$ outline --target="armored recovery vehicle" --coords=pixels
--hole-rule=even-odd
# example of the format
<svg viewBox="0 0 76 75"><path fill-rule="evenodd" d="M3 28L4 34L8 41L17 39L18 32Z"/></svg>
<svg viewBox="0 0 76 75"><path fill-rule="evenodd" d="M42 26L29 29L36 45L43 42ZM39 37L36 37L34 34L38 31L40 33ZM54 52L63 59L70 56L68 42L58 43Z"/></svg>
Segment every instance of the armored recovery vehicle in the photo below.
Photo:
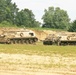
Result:
<svg viewBox="0 0 76 75"><path fill-rule="evenodd" d="M72 35L61 36L58 41L57 44L60 45L76 45L76 35L74 34L70 34Z"/></svg>
<svg viewBox="0 0 76 75"><path fill-rule="evenodd" d="M18 30L14 31L15 30L11 31L3 31L3 32L0 36L0 43L5 44L33 44L37 42L38 40L38 39L33 31L29 30Z"/></svg>
<svg viewBox="0 0 76 75"><path fill-rule="evenodd" d="M44 45L76 45L76 35L74 34L69 35L65 34L66 35L60 35L54 36L56 35L51 35L47 36L43 42Z"/></svg>

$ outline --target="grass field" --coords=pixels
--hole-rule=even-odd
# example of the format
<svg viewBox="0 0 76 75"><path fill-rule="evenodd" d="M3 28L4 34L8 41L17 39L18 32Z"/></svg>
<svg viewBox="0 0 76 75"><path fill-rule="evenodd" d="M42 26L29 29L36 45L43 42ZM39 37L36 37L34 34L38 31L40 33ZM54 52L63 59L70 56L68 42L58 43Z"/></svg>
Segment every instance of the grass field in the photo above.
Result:
<svg viewBox="0 0 76 75"><path fill-rule="evenodd" d="M51 46L46 45L48 46L46 46L41 43L37 43L36 45L32 45L20 44L15 44L17 45L13 44L8 44L10 45L6 44L0 44L0 53L4 53L17 54L21 54L34 55L32 54L36 55L40 55L49 56L53 54L59 54L63 56L76 56L76 46L53 46L55 45Z"/></svg>
<svg viewBox="0 0 76 75"><path fill-rule="evenodd" d="M76 46L57 46L53 45L53 46L48 45L50 46L46 45L47 46L43 45L40 41L40 43L37 43L36 45L16 44L0 44L0 75L76 75Z"/></svg>

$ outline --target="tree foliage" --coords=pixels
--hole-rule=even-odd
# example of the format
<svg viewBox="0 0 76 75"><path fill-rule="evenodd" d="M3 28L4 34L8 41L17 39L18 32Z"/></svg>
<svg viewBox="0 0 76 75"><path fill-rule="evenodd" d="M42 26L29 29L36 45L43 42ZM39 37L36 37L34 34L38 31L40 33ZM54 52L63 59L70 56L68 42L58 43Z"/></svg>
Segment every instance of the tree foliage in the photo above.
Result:
<svg viewBox="0 0 76 75"><path fill-rule="evenodd" d="M75 32L76 32L76 20L74 20L68 31Z"/></svg>
<svg viewBox="0 0 76 75"><path fill-rule="evenodd" d="M49 7L48 10L45 9L43 17L42 16L43 22L43 26L41 27L53 28L66 29L68 29L69 25L69 22L70 20L66 11L62 10L58 7L54 8L55 7Z"/></svg>
<svg viewBox="0 0 76 75"><path fill-rule="evenodd" d="M19 11L16 17L16 23L18 26L22 26L23 25L26 27L37 27L35 17L31 10L27 9L23 9L25 10L21 10L20 13Z"/></svg>
<svg viewBox="0 0 76 75"><path fill-rule="evenodd" d="M39 27L40 23L39 22L35 20L35 17L31 10L27 9L22 9L24 10L19 11L19 9L18 9L16 4L11 2L11 0L0 0L0 23L4 21L7 22L14 24L17 24L17 26L22 26L22 25L26 27Z"/></svg>
<svg viewBox="0 0 76 75"><path fill-rule="evenodd" d="M5 21L12 22L14 25L15 19L15 15L17 14L18 10L18 9L15 3L14 4L10 1L12 0L0 0L0 22Z"/></svg>

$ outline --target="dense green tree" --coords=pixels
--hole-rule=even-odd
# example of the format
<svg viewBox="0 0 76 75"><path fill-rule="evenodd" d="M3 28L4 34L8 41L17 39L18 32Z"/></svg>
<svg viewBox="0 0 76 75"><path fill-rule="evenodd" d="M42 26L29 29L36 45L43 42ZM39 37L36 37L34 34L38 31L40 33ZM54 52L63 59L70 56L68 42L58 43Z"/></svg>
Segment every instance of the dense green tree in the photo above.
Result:
<svg viewBox="0 0 76 75"><path fill-rule="evenodd" d="M41 27L46 27L49 28L47 27L51 28L55 28L64 29L68 29L69 25L69 22L70 20L66 11L62 10L58 7L54 8L55 7L49 7L47 11L45 8L45 11L43 12L45 12L42 18L43 20L43 26Z"/></svg>
<svg viewBox="0 0 76 75"><path fill-rule="evenodd" d="M27 9L22 9L24 10L19 11L19 9L18 9L16 4L11 2L11 0L0 0L0 22L2 26L2 24L5 25L2 23L8 23L8 21L10 25L15 24L17 24L17 26L21 26L30 27L39 27L40 23L39 22L35 20L35 17L31 10Z"/></svg>
<svg viewBox="0 0 76 75"><path fill-rule="evenodd" d="M35 17L31 10L27 9L26 9L19 11L16 17L16 23L18 26L31 27L38 27L39 25L37 24L39 24L35 19Z"/></svg>
<svg viewBox="0 0 76 75"><path fill-rule="evenodd" d="M7 21L13 23L15 22L15 17L18 11L18 9L15 3L12 3L11 0L0 0L0 22L5 21Z"/></svg>
<svg viewBox="0 0 76 75"><path fill-rule="evenodd" d="M2 22L4 20L6 12L5 11L5 0L0 0L0 22Z"/></svg>
<svg viewBox="0 0 76 75"><path fill-rule="evenodd" d="M68 31L75 32L76 32L76 21L75 19L72 23L72 24L69 29Z"/></svg>
<svg viewBox="0 0 76 75"><path fill-rule="evenodd" d="M53 28L54 27L53 22L54 11L54 7L49 7L47 11L46 8L44 11L45 13L42 18L44 23L43 26L44 27L52 27Z"/></svg>

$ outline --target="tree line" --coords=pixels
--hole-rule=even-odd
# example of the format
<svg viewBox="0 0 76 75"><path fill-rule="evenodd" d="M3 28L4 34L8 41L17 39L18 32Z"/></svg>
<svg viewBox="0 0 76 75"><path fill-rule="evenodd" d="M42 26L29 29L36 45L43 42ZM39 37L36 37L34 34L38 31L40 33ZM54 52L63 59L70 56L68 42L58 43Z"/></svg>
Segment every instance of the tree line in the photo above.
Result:
<svg viewBox="0 0 76 75"><path fill-rule="evenodd" d="M10 0L0 0L0 26L11 26L26 27L40 27L41 23L35 19L35 15L33 14L32 10L27 9L27 8L20 10L19 9L16 4L17 3L12 3L12 1ZM67 13L67 11L63 10L58 7L54 8L55 7L47 7L49 8L44 10L44 15L42 17L43 22L42 27L43 28L48 28L63 29L67 29L65 30L76 32L76 20L72 22L70 22L70 19Z"/></svg>

